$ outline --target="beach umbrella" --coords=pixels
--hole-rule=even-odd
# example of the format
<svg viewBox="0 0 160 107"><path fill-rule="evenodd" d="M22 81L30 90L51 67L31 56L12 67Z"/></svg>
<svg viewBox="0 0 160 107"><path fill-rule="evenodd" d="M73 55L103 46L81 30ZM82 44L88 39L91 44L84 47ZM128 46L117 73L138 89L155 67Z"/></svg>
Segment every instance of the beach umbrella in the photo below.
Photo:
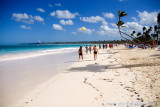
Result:
<svg viewBox="0 0 160 107"><path fill-rule="evenodd" d="M81 30L84 31L87 29L84 27L82 27Z"/></svg>

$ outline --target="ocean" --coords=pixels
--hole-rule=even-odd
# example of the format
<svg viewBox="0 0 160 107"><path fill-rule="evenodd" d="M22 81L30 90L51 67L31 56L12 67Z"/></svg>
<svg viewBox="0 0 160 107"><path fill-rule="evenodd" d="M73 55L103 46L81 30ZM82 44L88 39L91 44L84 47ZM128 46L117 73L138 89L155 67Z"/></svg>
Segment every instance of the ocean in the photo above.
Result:
<svg viewBox="0 0 160 107"><path fill-rule="evenodd" d="M52 50L52 52L60 50L64 50L68 49L79 48L80 46L84 47L87 45L85 44L19 44L17 45L0 45L0 53L1 55L14 54L22 53L25 54L23 53L37 52L41 52L45 53L46 52L51 52ZM90 44L86 44L89 46ZM91 44L91 45L93 46L93 44Z"/></svg>

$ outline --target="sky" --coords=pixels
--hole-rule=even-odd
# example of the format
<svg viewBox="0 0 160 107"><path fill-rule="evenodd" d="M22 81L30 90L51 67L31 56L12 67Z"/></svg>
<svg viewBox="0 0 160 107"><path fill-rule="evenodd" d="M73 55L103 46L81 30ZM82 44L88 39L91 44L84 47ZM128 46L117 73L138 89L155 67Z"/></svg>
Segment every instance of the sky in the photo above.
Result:
<svg viewBox="0 0 160 107"><path fill-rule="evenodd" d="M157 16L160 11L160 0L0 0L0 44L7 44L28 43L40 41L43 42L63 42L86 41L111 40L118 40L122 39L119 34L119 33L115 24L118 20L117 10L125 11L129 15L121 19L125 22L126 28L123 28L123 30L130 34L134 30L137 32L141 32L143 27L144 26L148 27L157 24ZM81 27L85 27L86 29L85 31L81 31Z"/></svg>

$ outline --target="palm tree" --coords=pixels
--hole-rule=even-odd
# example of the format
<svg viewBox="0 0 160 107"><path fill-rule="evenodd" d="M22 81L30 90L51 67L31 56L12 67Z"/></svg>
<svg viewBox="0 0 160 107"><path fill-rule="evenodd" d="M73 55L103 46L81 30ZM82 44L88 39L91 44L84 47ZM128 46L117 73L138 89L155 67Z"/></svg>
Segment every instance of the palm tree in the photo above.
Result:
<svg viewBox="0 0 160 107"><path fill-rule="evenodd" d="M144 35L144 31L146 30L146 27L143 27L143 33Z"/></svg>
<svg viewBox="0 0 160 107"><path fill-rule="evenodd" d="M160 30L160 12L157 17L158 28L157 35L157 43L159 39L159 36L158 38L159 35L158 34L160 33L159 28Z"/></svg>
<svg viewBox="0 0 160 107"><path fill-rule="evenodd" d="M119 29L122 27L126 27L122 25L126 24L122 21L121 20L122 17L127 16L129 15L124 11L119 12L121 11L119 10L118 9L118 14L119 18L118 22L116 24L120 33L120 36L126 39L125 37L121 35L124 34L133 39L134 40L136 40L140 42L139 40L131 36L126 33L123 32ZM132 41L128 39L127 39L127 40Z"/></svg>
<svg viewBox="0 0 160 107"><path fill-rule="evenodd" d="M135 36L134 35L136 32L137 31L133 31L131 34L131 36Z"/></svg>
<svg viewBox="0 0 160 107"><path fill-rule="evenodd" d="M157 17L157 21L159 25L160 23L160 12Z"/></svg>
<svg viewBox="0 0 160 107"><path fill-rule="evenodd" d="M154 27L154 33L155 35L158 28L158 26L156 24Z"/></svg>
<svg viewBox="0 0 160 107"><path fill-rule="evenodd" d="M138 32L137 35L137 37L140 37L141 36L141 32Z"/></svg>

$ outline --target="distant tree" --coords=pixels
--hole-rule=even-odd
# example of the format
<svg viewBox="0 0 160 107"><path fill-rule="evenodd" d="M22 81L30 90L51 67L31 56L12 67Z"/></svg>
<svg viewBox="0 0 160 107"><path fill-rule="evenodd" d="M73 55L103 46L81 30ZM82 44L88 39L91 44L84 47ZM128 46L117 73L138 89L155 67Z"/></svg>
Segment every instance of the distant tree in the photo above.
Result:
<svg viewBox="0 0 160 107"><path fill-rule="evenodd" d="M135 36L133 35L137 32L136 31L132 31L131 36Z"/></svg>
<svg viewBox="0 0 160 107"><path fill-rule="evenodd" d="M160 12L157 17L157 22L158 24L157 29L158 27L157 32L157 43L159 41L159 37L160 29Z"/></svg>
<svg viewBox="0 0 160 107"><path fill-rule="evenodd" d="M157 21L159 25L160 23L160 12L157 17Z"/></svg>

